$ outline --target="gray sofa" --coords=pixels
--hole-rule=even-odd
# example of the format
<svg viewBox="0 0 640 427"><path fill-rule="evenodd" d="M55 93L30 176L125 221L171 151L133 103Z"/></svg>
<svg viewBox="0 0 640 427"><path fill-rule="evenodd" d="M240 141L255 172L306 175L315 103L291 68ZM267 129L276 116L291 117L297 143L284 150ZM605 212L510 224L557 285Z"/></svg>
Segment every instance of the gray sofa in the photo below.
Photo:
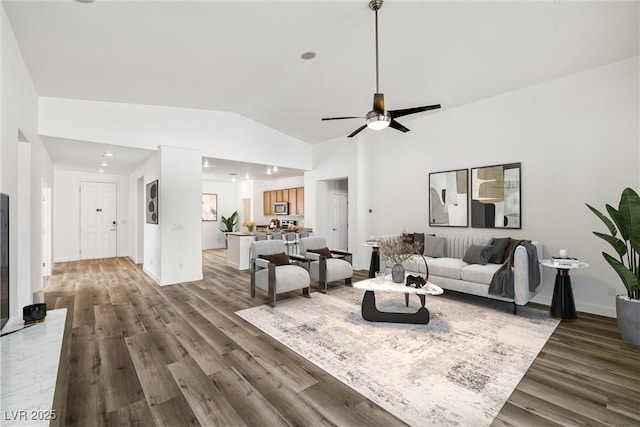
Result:
<svg viewBox="0 0 640 427"><path fill-rule="evenodd" d="M514 303L514 314L516 310L516 305L526 305L541 288L539 285L533 292L529 287L529 263L526 249L522 246L516 246L513 261L514 285L514 298L503 297L499 295L489 294L489 286L496 271L500 268L501 264L488 263L484 265L467 263L463 259L467 251L471 245L488 245L491 239L467 235L436 236L444 239L444 257L436 257L424 256L429 267L429 281L446 290L450 290ZM425 262L422 255L414 255L408 260L402 263L408 274L422 274L426 272ZM542 244L537 241L531 241L537 251L538 259L542 259ZM392 268L393 263L386 260L385 265L388 272ZM425 253L429 253L429 236L425 244ZM532 268L538 268L541 277L541 266L537 265Z"/></svg>

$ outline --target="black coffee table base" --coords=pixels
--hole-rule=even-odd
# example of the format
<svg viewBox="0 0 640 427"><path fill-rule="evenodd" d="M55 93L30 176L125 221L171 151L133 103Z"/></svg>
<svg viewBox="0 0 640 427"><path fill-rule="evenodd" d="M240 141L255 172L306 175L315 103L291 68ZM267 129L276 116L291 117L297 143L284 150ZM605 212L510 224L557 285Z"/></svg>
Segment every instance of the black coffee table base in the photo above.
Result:
<svg viewBox="0 0 640 427"><path fill-rule="evenodd" d="M376 306L374 291L366 290L362 302L362 316L364 320L375 322L403 323L412 324L428 324L430 320L430 315L428 310L425 306L425 295L419 295L421 302L421 306L416 313L406 313L384 312L379 311Z"/></svg>

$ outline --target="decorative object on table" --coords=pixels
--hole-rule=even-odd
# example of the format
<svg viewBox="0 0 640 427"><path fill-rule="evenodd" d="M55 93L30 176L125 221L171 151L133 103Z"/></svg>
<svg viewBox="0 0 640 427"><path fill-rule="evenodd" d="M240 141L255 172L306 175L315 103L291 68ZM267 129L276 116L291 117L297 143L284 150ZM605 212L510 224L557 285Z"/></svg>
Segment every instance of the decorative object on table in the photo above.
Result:
<svg viewBox="0 0 640 427"><path fill-rule="evenodd" d="M35 323L42 322L46 316L47 311L46 304L42 303L35 303L37 304L28 305L23 308L23 318L25 325Z"/></svg>
<svg viewBox="0 0 640 427"><path fill-rule="evenodd" d="M476 228L494 228L521 229L521 163L506 164L475 168L471 168L471 227Z"/></svg>
<svg viewBox="0 0 640 427"><path fill-rule="evenodd" d="M558 253L558 258L562 258L564 259L568 258L568 251L565 249L560 249Z"/></svg>
<svg viewBox="0 0 640 427"><path fill-rule="evenodd" d="M406 286L418 288L422 288L426 283L426 281L423 277L415 275L408 275L406 279Z"/></svg>
<svg viewBox="0 0 640 427"><path fill-rule="evenodd" d="M217 221L218 217L217 216L217 194L208 194L204 193L206 194L202 194L202 221Z"/></svg>
<svg viewBox="0 0 640 427"><path fill-rule="evenodd" d="M616 295L616 311L618 324L623 341L640 346L640 197L631 187L623 190L617 210L607 203L606 208L610 218L588 204L585 205L607 226L610 234L592 232L597 236L608 242L614 249L618 255L618 259L604 252L601 253L605 259L620 277L627 291L627 295Z"/></svg>
<svg viewBox="0 0 640 427"><path fill-rule="evenodd" d="M242 227L246 227L248 232L253 232L255 225L256 227L256 222L252 220L248 220L250 221L244 221L242 225L244 226Z"/></svg>
<svg viewBox="0 0 640 427"><path fill-rule="evenodd" d="M146 185L146 223L151 224L158 224L158 195L159 191L158 184L158 180L156 180L151 182Z"/></svg>
<svg viewBox="0 0 640 427"><path fill-rule="evenodd" d="M403 283L405 279L405 269L402 263L407 260L418 250L419 244L413 241L410 235L404 230L401 235L389 238L381 239L380 246L383 258L390 260L394 263L392 270L392 279L394 283Z"/></svg>
<svg viewBox="0 0 640 427"><path fill-rule="evenodd" d="M561 257L552 257L551 259L553 263L555 266L566 267L577 267L580 263L580 262L577 258Z"/></svg>
<svg viewBox="0 0 640 427"><path fill-rule="evenodd" d="M435 226L464 227L468 227L468 168L448 171L429 173L429 226Z"/></svg>

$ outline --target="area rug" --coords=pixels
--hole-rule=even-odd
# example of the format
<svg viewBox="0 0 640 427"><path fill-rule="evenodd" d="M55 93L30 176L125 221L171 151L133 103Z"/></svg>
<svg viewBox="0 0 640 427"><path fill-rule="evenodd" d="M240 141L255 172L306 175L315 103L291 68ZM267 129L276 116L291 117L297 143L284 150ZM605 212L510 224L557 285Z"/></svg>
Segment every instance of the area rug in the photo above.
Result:
<svg viewBox="0 0 640 427"><path fill-rule="evenodd" d="M415 325L368 322L362 319L360 311L364 291L348 287L330 289L329 294L313 293L311 298L295 298L279 302L275 308L265 305L235 312L241 317L410 425L417 426L489 426L494 419L558 324L546 311L520 306L517 315L512 315L512 304L458 294L427 297L427 307L432 315L428 325ZM404 295L376 293L377 307L383 311L415 312L419 306L418 296L411 296L409 308L404 307Z"/></svg>

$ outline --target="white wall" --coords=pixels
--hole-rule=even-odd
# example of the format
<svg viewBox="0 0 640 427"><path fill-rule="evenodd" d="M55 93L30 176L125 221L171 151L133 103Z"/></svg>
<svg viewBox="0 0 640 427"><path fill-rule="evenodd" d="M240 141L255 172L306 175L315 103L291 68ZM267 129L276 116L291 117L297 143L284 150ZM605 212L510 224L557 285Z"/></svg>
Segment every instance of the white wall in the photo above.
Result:
<svg viewBox="0 0 640 427"><path fill-rule="evenodd" d="M179 140L182 147L200 151L202 156L263 164L273 164L289 168L309 169L311 165L311 149L309 145L282 133L234 113L171 107L114 103L42 97L40 101L40 131L42 135L150 149L155 150L161 145L172 146ZM281 156L284 151L288 156Z"/></svg>
<svg viewBox="0 0 640 427"><path fill-rule="evenodd" d="M150 224L143 222L144 232L144 244L143 251L144 255L143 262L143 271L151 277L158 283L160 283L162 274L161 269L161 232L159 224ZM158 152L153 155L144 163L143 170L144 186L145 192L141 194L135 194L139 197L145 198L146 190L146 185L158 179L160 191L162 191L162 182L160 182L161 173L160 170L160 153ZM159 211L158 213L159 219L158 223L165 218L162 218L163 212ZM163 193L159 192L159 199ZM131 175L137 177L138 175Z"/></svg>
<svg viewBox="0 0 640 427"><path fill-rule="evenodd" d="M18 315L21 307L33 302L31 291L42 289L41 265L42 261L42 246L40 233L41 215L41 187L43 183L49 186L53 185L51 161L39 138L37 125L38 111L38 102L37 93L23 59L5 12L3 5L0 9L0 178L0 191L10 196L10 295L11 315ZM18 139L28 141L29 159L26 173L29 183L18 196ZM18 259L18 231L25 223L31 225L30 241L27 245L28 249ZM28 207L28 212L17 215L18 204ZM18 276L18 272L22 272L23 277Z"/></svg>
<svg viewBox="0 0 640 427"><path fill-rule="evenodd" d="M95 173L55 169L53 173L54 179L53 198L53 256L54 262L76 261L80 259L80 181L106 182L117 183L117 256L129 256L130 239L129 218L129 180L126 175Z"/></svg>
<svg viewBox="0 0 640 427"><path fill-rule="evenodd" d="M638 185L640 164L638 57L630 59L508 93L450 110L446 108L402 121L412 131L404 134L389 129L382 132L364 131L359 140L367 145L350 164L333 165L330 155L338 149L336 140L314 147L314 170L306 174L307 187L318 187L317 181L331 175L342 175L349 165L359 171L358 196L352 195L350 178L349 201L357 201L357 213L348 223L357 225L359 242L371 235L397 234L403 229L441 234L471 233L486 236L507 236L539 240L543 243L545 257L555 255L561 247L590 264L590 268L571 272L577 310L615 316L614 298L607 295L607 287L614 287L620 294L624 289L618 278L599 253L609 247L591 234L592 230L603 230L599 221L585 208L585 202L601 208L606 203L617 205L622 188ZM463 229L428 226L428 172L477 167L522 161L522 230ZM555 271L545 269L541 293L534 301L550 305ZM352 152L337 152L333 158L347 162ZM351 141L340 140L344 151L358 149ZM366 268L366 257L357 256L359 268ZM351 245L353 252L365 253L366 248ZM313 221L322 224L318 217Z"/></svg>
<svg viewBox="0 0 640 427"><path fill-rule="evenodd" d="M236 203L235 186L233 183L208 180L202 181L202 193L213 194L217 194L218 212L218 221L202 221L202 244L204 249L225 248L225 234L219 229L224 228L221 218L222 214L226 217L230 216L236 208Z"/></svg>

